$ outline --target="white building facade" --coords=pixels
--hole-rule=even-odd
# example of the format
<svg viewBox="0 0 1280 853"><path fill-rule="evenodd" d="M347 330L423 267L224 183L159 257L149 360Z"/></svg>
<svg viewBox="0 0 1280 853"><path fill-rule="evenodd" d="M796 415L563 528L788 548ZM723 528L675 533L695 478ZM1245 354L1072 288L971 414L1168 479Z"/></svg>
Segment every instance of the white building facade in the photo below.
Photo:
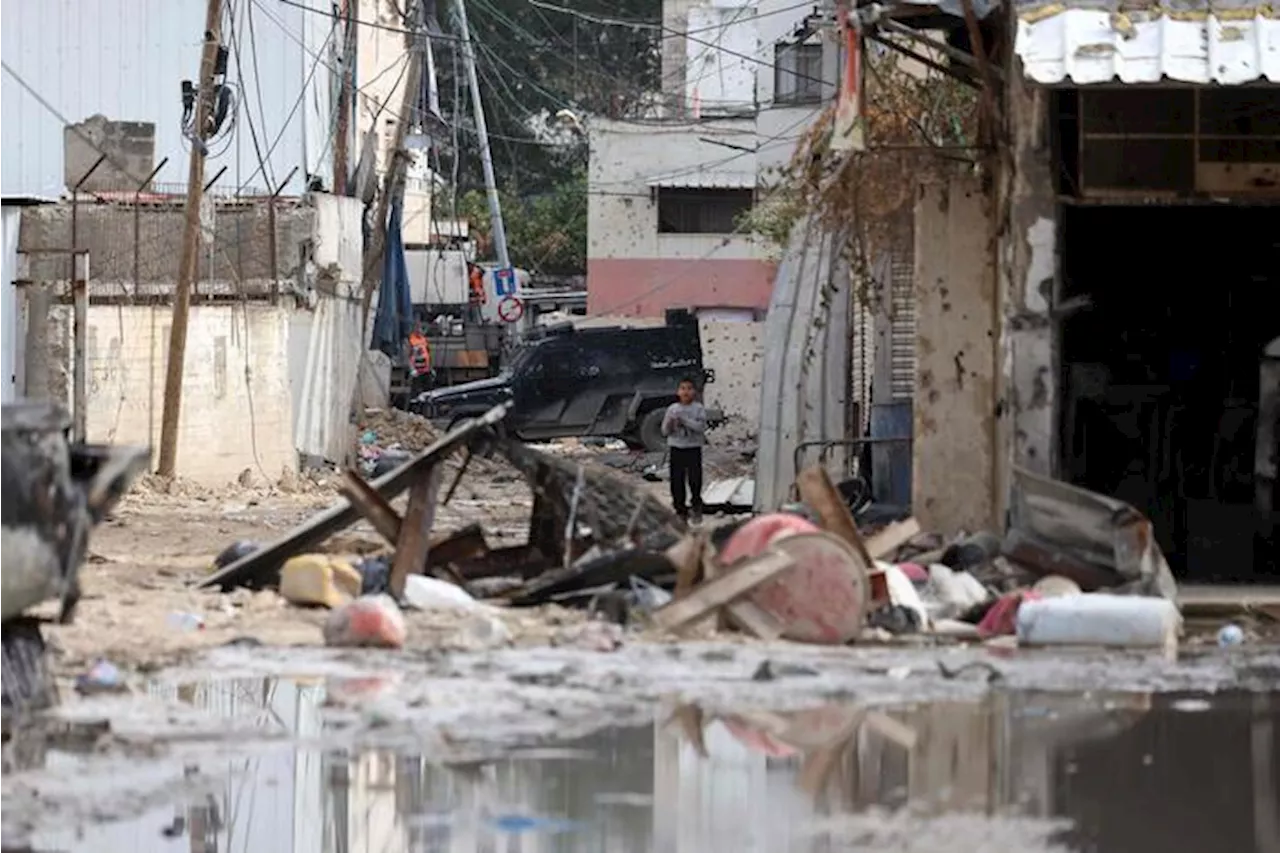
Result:
<svg viewBox="0 0 1280 853"><path fill-rule="evenodd" d="M747 234L741 220L779 169L790 162L798 141L836 91L840 56L826 4L798 5L787 0L760 0L753 4L735 0L665 0L663 16L662 91L647 115L591 121L590 131L588 270L589 312L656 317L672 306L720 313L761 314L768 306L774 270L770 248Z"/></svg>

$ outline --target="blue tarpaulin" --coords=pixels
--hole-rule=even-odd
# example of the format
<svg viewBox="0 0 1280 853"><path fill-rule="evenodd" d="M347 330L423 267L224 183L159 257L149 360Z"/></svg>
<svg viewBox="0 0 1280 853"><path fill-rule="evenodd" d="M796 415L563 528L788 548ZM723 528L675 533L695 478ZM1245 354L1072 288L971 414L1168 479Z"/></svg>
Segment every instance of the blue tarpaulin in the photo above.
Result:
<svg viewBox="0 0 1280 853"><path fill-rule="evenodd" d="M401 229L402 221L402 203L397 201L393 203L387 227L383 265L383 271L377 311L374 320L371 347L384 353L394 360L400 358L406 341L413 327L413 319L410 288Z"/></svg>

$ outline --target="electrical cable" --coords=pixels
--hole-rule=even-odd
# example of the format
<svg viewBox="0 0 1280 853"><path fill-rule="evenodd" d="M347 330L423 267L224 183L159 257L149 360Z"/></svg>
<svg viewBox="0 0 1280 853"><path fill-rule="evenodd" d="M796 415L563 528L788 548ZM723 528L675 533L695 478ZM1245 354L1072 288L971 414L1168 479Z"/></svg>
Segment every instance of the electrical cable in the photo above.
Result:
<svg viewBox="0 0 1280 853"><path fill-rule="evenodd" d="M419 35L415 32L402 27L387 25L372 21L357 19L353 17L350 21L352 25L405 35ZM330 17L331 13L320 9L314 8L296 0L274 0L283 5L290 6L305 12L323 15ZM432 41L461 43L461 38L442 33L433 33L425 31L420 36Z"/></svg>
<svg viewBox="0 0 1280 853"><path fill-rule="evenodd" d="M743 53L726 48L715 43L693 37L691 33L697 31L682 31L664 24L653 25L674 38L684 38L695 43L710 47L722 53L744 59L764 67L778 70L778 66L774 63ZM588 20L593 18L581 12L538 0L525 0L531 4L547 10L573 15ZM799 79L809 80L814 82L823 83L822 79L791 71ZM615 21L611 22L607 20L593 21L599 23L612 23L630 26L628 22ZM794 8L800 8L816 4L806 3ZM794 9L774 11L793 11Z"/></svg>
<svg viewBox="0 0 1280 853"><path fill-rule="evenodd" d="M484 0L474 0L477 6L485 10L514 34L532 44L541 44L544 40L530 32ZM499 62L512 74L527 79L534 88L553 101L568 109L578 109L573 99L554 93L532 77L517 70L504 60L498 58ZM720 104L742 106L753 114L773 109L794 109L796 105L788 100L759 102L748 105L738 101L703 101L710 109ZM657 118L625 117L612 120L622 123L650 126L658 126L671 123L671 119ZM719 48L715 42L699 42L731 55L744 58L776 70L787 70L759 58ZM686 86L704 79L714 73L721 73L723 69L717 64L717 68L685 82ZM716 29L722 30L737 20L737 19L695 31L700 32ZM723 115L711 115L692 121L714 121L735 117ZM797 75L797 79L805 79L823 83L820 79L804 75ZM787 12L813 4L808 3L795 7L788 7ZM564 61L564 57L558 53L554 55ZM472 41L479 41L473 33ZM606 75L615 80L619 78Z"/></svg>
<svg viewBox="0 0 1280 853"><path fill-rule="evenodd" d="M0 67L7 73L44 108L65 126L70 128L89 148L99 154L122 174L132 179L135 184L141 184L144 179L134 176L126 166L120 163L86 134L73 124L54 106L7 63L0 59ZM217 246L227 262L227 266L241 293L245 325L245 376L247 401L249 409L251 447L255 463L265 478L270 479L263 468L258 452L256 436L257 425L252 394L250 361L248 350L248 327L247 296L235 270L229 253L225 246ZM179 223L169 232L162 232L162 236L168 237L185 227L185 223ZM123 398L117 410L117 423L109 432L114 435L118 428L119 413L123 407ZM120 333L123 341L123 304L119 310ZM200 222L200 228L207 234L211 232ZM131 298L121 283L126 298Z"/></svg>
<svg viewBox="0 0 1280 853"><path fill-rule="evenodd" d="M650 21L631 21L619 19L606 19L594 20L588 14L546 3L538 4L528 0L531 4L546 10L569 14L591 22L635 29L647 29L660 32L664 29L661 23ZM405 28L367 20L352 19L353 25L389 32L403 34L413 34ZM274 0L280 4L292 7L308 13L330 16L330 12L309 6L297 0ZM806 7L816 7L818 3L810 1L755 15L759 18L782 14ZM461 37L440 33L430 33L426 37L433 41L461 43ZM686 31L690 34L699 34L720 28L719 24ZM666 34L662 35L662 39L683 37L686 33L668 29Z"/></svg>
<svg viewBox="0 0 1280 853"><path fill-rule="evenodd" d="M286 131L300 107L302 106L309 91L316 72L322 63L319 54L312 54L313 61L305 79L298 97L281 124L280 130L266 152L266 161L269 161L275 149L283 138ZM325 51L337 32L338 19L334 18L325 41L321 44L320 51ZM237 195L245 189L252 180L260 174L265 166L264 161L236 191ZM263 12L287 33L288 29L273 15L264 8ZM251 5L257 4L257 0L249 0ZM305 46L300 42L306 52Z"/></svg>
<svg viewBox="0 0 1280 853"><path fill-rule="evenodd" d="M268 125L265 112L265 100L262 93L256 41L256 27L254 22L253 5L251 0L244 7L248 27L249 43L258 109L258 116L264 139L267 132ZM256 152L264 170L263 176L268 182L273 191L276 186L276 174L269 161L269 155L264 157L260 152ZM237 66L240 62L239 47L237 42Z"/></svg>

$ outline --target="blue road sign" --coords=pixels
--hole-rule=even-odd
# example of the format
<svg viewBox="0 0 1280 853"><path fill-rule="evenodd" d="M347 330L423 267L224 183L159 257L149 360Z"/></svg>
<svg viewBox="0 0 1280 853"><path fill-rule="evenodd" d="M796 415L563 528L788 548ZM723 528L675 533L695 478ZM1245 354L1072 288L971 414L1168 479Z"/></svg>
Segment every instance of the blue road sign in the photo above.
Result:
<svg viewBox="0 0 1280 853"><path fill-rule="evenodd" d="M516 279L515 270L510 267L497 269L493 272L495 293L498 297L513 296L516 294Z"/></svg>

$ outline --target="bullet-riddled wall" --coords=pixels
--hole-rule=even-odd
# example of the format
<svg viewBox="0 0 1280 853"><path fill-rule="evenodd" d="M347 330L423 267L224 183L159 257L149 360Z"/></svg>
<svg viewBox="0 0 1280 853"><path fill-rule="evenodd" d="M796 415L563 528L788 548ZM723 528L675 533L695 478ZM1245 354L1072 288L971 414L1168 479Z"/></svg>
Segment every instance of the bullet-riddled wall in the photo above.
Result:
<svg viewBox="0 0 1280 853"><path fill-rule="evenodd" d="M997 352L996 277L991 249L988 205L977 179L966 173L945 183L922 186L915 212L916 357L917 385L913 410L913 502L915 515L925 529L947 532L990 529L996 524L996 472Z"/></svg>

